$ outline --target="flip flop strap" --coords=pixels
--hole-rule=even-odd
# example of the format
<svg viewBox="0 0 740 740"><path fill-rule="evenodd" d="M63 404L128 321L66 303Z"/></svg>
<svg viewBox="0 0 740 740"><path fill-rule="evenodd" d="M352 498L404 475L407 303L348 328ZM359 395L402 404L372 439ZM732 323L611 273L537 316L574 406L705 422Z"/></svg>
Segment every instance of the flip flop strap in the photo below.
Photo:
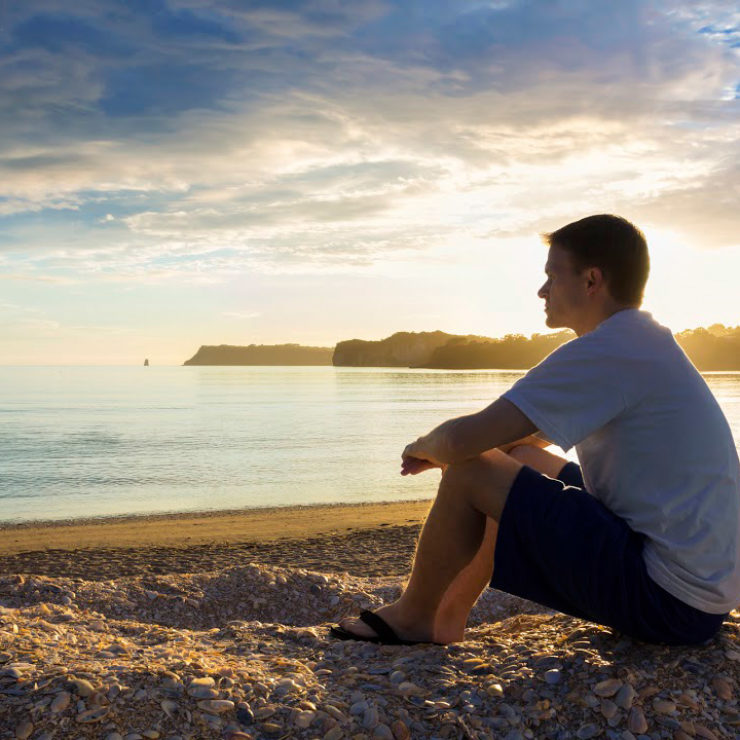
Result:
<svg viewBox="0 0 740 740"><path fill-rule="evenodd" d="M371 611L365 610L360 613L359 619L369 626L374 630L381 641L387 644L399 644L402 642L394 631L382 617Z"/></svg>

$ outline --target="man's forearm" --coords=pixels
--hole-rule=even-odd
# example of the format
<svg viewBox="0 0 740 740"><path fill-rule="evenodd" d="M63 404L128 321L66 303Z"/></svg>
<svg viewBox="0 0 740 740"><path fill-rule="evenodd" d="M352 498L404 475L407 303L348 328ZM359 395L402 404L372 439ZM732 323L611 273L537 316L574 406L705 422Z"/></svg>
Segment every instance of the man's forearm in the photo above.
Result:
<svg viewBox="0 0 740 740"><path fill-rule="evenodd" d="M440 425L418 441L420 451L427 451L431 458L442 464L451 464L475 457L485 451L526 437L537 430L533 423L515 406L505 399L499 399L478 413L449 420Z"/></svg>

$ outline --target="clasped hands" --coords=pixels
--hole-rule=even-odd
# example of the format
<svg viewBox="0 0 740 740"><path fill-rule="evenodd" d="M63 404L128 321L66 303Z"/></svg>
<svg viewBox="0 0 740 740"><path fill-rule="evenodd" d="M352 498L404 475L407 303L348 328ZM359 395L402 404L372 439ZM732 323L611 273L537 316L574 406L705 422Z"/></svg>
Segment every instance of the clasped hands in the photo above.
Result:
<svg viewBox="0 0 740 740"><path fill-rule="evenodd" d="M415 475L434 468L440 468L444 469L446 465L436 459L427 435L426 437L421 437L414 442L406 446L402 454L402 458L401 475Z"/></svg>
<svg viewBox="0 0 740 740"><path fill-rule="evenodd" d="M443 463L438 459L437 444L438 438L434 437L436 430L418 439L414 442L406 446L402 454L401 475L415 475L434 468L441 468L443 473L449 463ZM549 442L537 436L531 435L502 445L496 449L508 454L514 447L525 444L543 448L547 447Z"/></svg>

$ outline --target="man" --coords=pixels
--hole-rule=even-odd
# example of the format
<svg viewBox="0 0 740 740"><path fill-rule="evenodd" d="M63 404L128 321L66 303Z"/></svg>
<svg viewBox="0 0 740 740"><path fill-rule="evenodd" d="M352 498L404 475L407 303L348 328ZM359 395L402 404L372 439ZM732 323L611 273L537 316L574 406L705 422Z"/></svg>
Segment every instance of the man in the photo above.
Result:
<svg viewBox="0 0 740 740"><path fill-rule="evenodd" d="M510 390L480 413L449 420L404 448L401 473L414 475L433 468L443 469L440 487L421 534L409 582L398 601L331 628L335 637L395 643L462 641L468 613L487 584L650 642L677 644L701 643L716 633L727 613L740 602L740 466L729 426L708 387L668 331L639 309L650 266L644 235L628 221L611 215L596 215L574 222L544 237L549 245L545 282L537 294L544 300L547 326L571 328L577 335L521 378ZM575 445L581 468L541 448L543 438L567 450Z"/></svg>

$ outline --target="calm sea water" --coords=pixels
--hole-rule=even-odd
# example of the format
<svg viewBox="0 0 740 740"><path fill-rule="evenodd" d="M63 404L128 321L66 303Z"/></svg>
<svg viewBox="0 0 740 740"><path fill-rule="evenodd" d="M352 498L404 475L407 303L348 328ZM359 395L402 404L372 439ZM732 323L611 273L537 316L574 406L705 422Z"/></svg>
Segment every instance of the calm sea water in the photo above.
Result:
<svg viewBox="0 0 740 740"><path fill-rule="evenodd" d="M481 409L505 391L522 373L507 371L440 371L318 367L0 367L0 521L47 520L140 513L208 510L337 502L350 503L432 497L439 477L436 471L415 477L400 477L400 453L406 444L447 418ZM740 373L718 373L705 376L730 422L736 440L740 442Z"/></svg>

